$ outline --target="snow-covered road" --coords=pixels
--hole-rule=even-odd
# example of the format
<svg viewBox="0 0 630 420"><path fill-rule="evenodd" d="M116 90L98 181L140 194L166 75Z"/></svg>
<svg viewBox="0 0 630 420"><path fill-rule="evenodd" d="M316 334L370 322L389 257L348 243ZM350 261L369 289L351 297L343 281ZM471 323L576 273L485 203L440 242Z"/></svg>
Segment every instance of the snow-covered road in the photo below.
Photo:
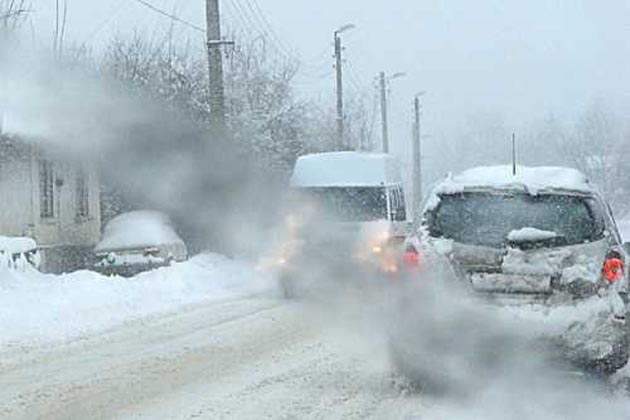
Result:
<svg viewBox="0 0 630 420"><path fill-rule="evenodd" d="M483 393L475 401L461 402L408 391L391 373L383 342L369 332L351 308L323 310L320 304L287 301L265 294L245 297L233 297L196 303L171 312L131 320L122 326L58 343L34 347L9 347L0 354L0 418L5 419L374 419L503 419L507 407L520 409L517 419L566 419L555 400L539 406L534 402L522 402L521 389L514 395ZM585 420L605 406L604 419L618 419L620 411L630 406L602 395L592 395L590 390L580 396L582 406L570 412L582 412L586 402ZM554 388L548 392L563 392Z"/></svg>
<svg viewBox="0 0 630 420"><path fill-rule="evenodd" d="M0 419L81 419L126 418L158 419L219 418L255 419L268 418L389 418L400 409L401 391L394 386L383 359L379 357L363 357L376 349L355 352L349 349L355 346L334 333L328 333L306 318L308 312L298 303L290 303L272 298L252 297L194 305L178 312L129 323L121 328L46 349L4 352L0 369ZM421 400L407 399L404 405L421 406Z"/></svg>

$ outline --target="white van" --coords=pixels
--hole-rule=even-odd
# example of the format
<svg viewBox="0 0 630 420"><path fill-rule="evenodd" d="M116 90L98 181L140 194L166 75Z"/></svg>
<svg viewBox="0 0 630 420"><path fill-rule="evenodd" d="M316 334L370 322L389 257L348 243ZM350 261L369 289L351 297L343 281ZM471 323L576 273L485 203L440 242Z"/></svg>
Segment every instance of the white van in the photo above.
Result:
<svg viewBox="0 0 630 420"><path fill-rule="evenodd" d="M407 214L399 162L395 157L385 154L350 152L334 152L305 155L297 160L290 183L291 197L279 250L274 257L279 269L279 276L285 296L290 297L320 288L327 282L335 287L338 279L353 279L366 270L393 273L396 269L394 248L401 246L407 233Z"/></svg>
<svg viewBox="0 0 630 420"><path fill-rule="evenodd" d="M352 152L332 152L305 155L299 158L296 162L290 184L293 191L314 199L332 213L341 222L371 222L378 221L403 222L407 221L405 198L399 162L395 157L387 154Z"/></svg>

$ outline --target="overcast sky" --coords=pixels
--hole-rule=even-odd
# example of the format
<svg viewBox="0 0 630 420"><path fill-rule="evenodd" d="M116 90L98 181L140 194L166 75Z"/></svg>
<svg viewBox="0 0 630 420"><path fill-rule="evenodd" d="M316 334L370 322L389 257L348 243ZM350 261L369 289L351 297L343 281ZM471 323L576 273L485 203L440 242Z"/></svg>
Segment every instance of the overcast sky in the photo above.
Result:
<svg viewBox="0 0 630 420"><path fill-rule="evenodd" d="M221 0L224 25L259 33L266 23L251 16L258 5L276 36L281 50L287 50L302 59L304 71L296 84L303 93L324 98L332 97L334 87L332 75L332 31L345 23L355 23L356 29L343 34L348 72L347 87L351 90L362 84L369 87L379 71L406 72L407 76L392 83L392 124L396 141L407 143L411 101L414 93L426 89L425 109L426 131L437 132L449 125L463 121L468 114L479 111L500 113L515 127L550 113L565 118L571 118L595 98L604 99L621 109L630 105L630 0L555 1L455 0ZM132 0L69 0L68 37L74 42L98 46L115 34L125 35L137 30L149 34L166 30L172 22ZM204 26L204 0L146 0L197 25ZM54 22L54 0L33 0L32 31L39 40L50 39ZM177 25L179 36L201 40L202 34L182 25ZM355 71L351 82L349 66Z"/></svg>

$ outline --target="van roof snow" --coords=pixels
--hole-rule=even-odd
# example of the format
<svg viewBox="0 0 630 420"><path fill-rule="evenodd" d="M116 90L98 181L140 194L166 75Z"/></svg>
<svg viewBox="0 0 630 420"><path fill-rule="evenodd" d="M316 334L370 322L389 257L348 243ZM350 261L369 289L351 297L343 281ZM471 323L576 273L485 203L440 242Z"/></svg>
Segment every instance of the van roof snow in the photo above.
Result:
<svg viewBox="0 0 630 420"><path fill-rule="evenodd" d="M291 181L291 187L323 187L346 186L374 186L395 184L401 182L400 166L398 161L393 155L378 153L348 152L332 152L326 153L311 154L302 156L296 162Z"/></svg>

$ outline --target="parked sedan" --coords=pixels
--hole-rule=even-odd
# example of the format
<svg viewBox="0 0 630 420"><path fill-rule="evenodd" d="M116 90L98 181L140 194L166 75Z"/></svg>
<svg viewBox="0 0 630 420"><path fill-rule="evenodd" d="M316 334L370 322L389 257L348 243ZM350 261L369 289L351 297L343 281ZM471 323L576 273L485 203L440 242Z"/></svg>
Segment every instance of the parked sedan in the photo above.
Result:
<svg viewBox="0 0 630 420"><path fill-rule="evenodd" d="M134 211L119 215L113 219L105 226L101 241L95 248L95 253L98 260L95 266L96 270L107 275L118 275L130 277L141 272L169 265L173 262L183 261L187 259L187 250L185 244L175 231L169 218L160 212L152 211Z"/></svg>

